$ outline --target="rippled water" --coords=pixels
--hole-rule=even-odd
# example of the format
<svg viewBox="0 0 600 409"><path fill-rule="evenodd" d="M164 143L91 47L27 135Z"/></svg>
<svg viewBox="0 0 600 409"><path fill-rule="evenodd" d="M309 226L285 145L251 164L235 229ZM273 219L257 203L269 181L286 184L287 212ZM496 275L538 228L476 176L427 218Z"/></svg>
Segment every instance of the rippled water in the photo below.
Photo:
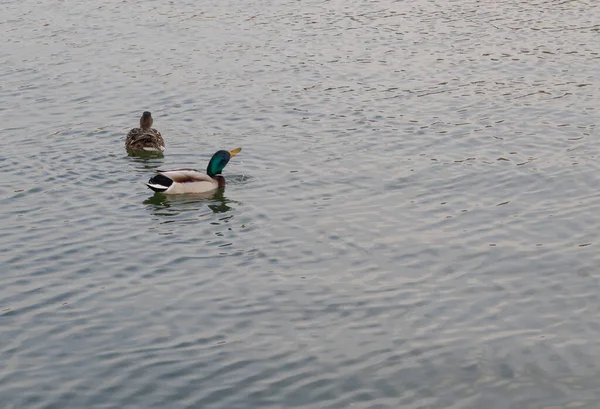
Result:
<svg viewBox="0 0 600 409"><path fill-rule="evenodd" d="M0 398L2 408L435 408L595 408L600 397L600 325L595 314L600 310L597 240L599 222L597 108L600 98L599 8L591 1L321 1L45 2L25 0L4 2L0 18L0 132L2 136L0 196L2 227L0 254ZM204 168L214 150L244 147L224 171L229 185L215 197L154 195L144 184L155 169L185 166ZM168 145L163 158L132 158L124 151L124 138L143 110L150 110Z"/></svg>

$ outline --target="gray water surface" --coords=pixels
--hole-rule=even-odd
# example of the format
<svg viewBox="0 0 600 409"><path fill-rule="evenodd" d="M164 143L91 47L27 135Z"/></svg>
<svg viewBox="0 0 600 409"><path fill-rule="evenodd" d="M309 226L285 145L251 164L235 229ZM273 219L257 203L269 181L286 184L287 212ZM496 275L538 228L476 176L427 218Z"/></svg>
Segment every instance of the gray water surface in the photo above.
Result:
<svg viewBox="0 0 600 409"><path fill-rule="evenodd" d="M0 167L0 220L0 405L3 409L158 408L260 409L265 408L448 409L597 408L600 400L600 257L597 250L600 221L597 110L600 100L600 8L590 1L315 1L124 1L82 2L21 0L2 2L0 17ZM243 147L225 170L226 189L210 197L154 195L144 184L157 168L205 167L212 152ZM125 153L124 138L144 110L150 110L168 145L164 157L133 158Z"/></svg>

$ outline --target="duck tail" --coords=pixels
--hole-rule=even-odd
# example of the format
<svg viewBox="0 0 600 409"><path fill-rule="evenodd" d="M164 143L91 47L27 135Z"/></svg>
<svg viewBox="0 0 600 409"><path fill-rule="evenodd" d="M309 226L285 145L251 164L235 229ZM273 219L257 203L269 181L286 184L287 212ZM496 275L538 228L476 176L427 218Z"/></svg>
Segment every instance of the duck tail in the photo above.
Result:
<svg viewBox="0 0 600 409"><path fill-rule="evenodd" d="M145 184L151 189L156 192L163 192L167 190L173 183L171 179L163 175L159 174L149 179L148 183Z"/></svg>

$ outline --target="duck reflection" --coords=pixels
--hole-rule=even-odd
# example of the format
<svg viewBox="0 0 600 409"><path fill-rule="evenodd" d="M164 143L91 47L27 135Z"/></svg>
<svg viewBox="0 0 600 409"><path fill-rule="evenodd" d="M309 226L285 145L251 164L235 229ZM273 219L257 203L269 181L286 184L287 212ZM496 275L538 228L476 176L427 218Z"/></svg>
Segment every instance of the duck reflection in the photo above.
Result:
<svg viewBox="0 0 600 409"><path fill-rule="evenodd" d="M202 212L198 215L202 216L214 213L225 213L233 209L228 203L236 203L225 197L223 188L214 191L201 193L192 193L173 195L166 195L161 193L157 193L142 202L149 207L156 216L176 216L184 213L195 212Z"/></svg>
<svg viewBox="0 0 600 409"><path fill-rule="evenodd" d="M128 158L135 168L136 172L145 172L143 173L153 172L158 169L164 164L163 160L164 156L161 152L143 152L141 153L129 153Z"/></svg>
<svg viewBox="0 0 600 409"><path fill-rule="evenodd" d="M127 150L127 156L131 158L147 159L158 158L164 158L164 154L162 152L156 151L139 151Z"/></svg>

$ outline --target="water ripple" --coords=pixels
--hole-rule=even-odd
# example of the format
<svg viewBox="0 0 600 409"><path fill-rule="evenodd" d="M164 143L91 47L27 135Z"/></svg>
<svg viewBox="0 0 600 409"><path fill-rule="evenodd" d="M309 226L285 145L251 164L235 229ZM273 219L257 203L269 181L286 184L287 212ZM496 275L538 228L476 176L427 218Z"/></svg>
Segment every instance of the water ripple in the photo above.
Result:
<svg viewBox="0 0 600 409"><path fill-rule="evenodd" d="M0 248L0 345L0 393L7 408L199 408L396 408L593 407L597 399L597 325L596 235L598 152L595 135L597 35L596 6L581 2L506 2L502 8L472 0L444 4L428 2L291 2L237 4L233 2L149 2L144 10L129 2L110 1L97 5L57 3L49 9L28 0L6 4L1 20L0 124L5 145L0 158L5 176L0 183L4 239ZM156 169L189 166L203 170L214 150L244 147L225 169L226 189L205 195L166 196L152 193L144 184ZM147 108L168 144L164 155L128 156L123 147L125 135Z"/></svg>

